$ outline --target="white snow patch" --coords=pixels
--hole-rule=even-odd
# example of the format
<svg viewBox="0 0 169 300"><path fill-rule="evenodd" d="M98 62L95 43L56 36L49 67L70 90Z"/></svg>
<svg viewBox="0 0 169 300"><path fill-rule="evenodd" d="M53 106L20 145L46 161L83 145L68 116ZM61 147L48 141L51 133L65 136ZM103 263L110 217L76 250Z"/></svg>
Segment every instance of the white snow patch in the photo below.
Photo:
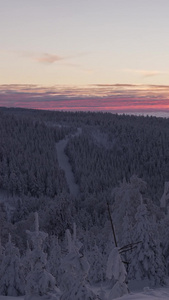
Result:
<svg viewBox="0 0 169 300"><path fill-rule="evenodd" d="M151 289L148 287L146 288L144 288L143 292L135 293L130 293L121 297L116 298L116 299L123 300L160 300L160 299L164 300L168 300L169 298L169 287L160 288L156 289ZM0 300L24 300L24 296L17 297L5 296L0 296ZM97 289L90 287L91 291L92 289L94 293L99 295L99 289ZM104 300L107 300L106 293L105 294ZM43 299L41 297L37 297L37 300ZM100 297L97 299L101 299Z"/></svg>
<svg viewBox="0 0 169 300"><path fill-rule="evenodd" d="M151 289L147 287L148 288L144 288L144 291L141 293L131 293L127 295L122 296L122 297L116 299L127 300L158 300L156 299L161 300L159 299L168 300L169 298L169 288L163 288L155 289Z"/></svg>

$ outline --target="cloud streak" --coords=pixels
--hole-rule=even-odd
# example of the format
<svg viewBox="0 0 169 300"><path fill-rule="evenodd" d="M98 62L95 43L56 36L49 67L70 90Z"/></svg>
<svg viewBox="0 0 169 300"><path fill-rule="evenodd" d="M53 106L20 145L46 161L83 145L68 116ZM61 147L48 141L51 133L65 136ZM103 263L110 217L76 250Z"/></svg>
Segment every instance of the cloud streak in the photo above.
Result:
<svg viewBox="0 0 169 300"><path fill-rule="evenodd" d="M41 55L37 57L36 56L36 60L41 63L45 63L52 64L59 61L64 60L64 58L60 56L47 53L45 53Z"/></svg>
<svg viewBox="0 0 169 300"><path fill-rule="evenodd" d="M143 77L150 77L162 75L168 74L168 72L161 71L155 70L144 70L140 69L142 70L138 69L125 69L122 71L131 73L136 74L137 74Z"/></svg>
<svg viewBox="0 0 169 300"><path fill-rule="evenodd" d="M79 58L79 57L87 55L89 53L81 53L73 55L64 56L56 54L49 53L47 52L43 53L39 53L26 51L23 51L19 52L15 52L15 54L17 54L20 56L26 57L37 62L45 64L54 64L61 61L65 64L70 65L76 66L77 65L69 62L69 61L73 59ZM77 66L79 66L78 64Z"/></svg>
<svg viewBox="0 0 169 300"><path fill-rule="evenodd" d="M53 110L64 110L95 111L127 112L156 112L161 111L169 113L169 86L141 85L124 85L120 84L112 85L96 85L98 84L84 87L57 86L49 87L44 87L33 85L0 85L0 106L11 107L17 107Z"/></svg>
<svg viewBox="0 0 169 300"><path fill-rule="evenodd" d="M16 52L14 53L20 56L25 57L26 57L30 59L39 63L48 64L52 64L56 63L60 61L66 61L67 59L67 57L61 56L57 54L52 54L47 52L43 53L39 53L26 51L22 51L20 52Z"/></svg>

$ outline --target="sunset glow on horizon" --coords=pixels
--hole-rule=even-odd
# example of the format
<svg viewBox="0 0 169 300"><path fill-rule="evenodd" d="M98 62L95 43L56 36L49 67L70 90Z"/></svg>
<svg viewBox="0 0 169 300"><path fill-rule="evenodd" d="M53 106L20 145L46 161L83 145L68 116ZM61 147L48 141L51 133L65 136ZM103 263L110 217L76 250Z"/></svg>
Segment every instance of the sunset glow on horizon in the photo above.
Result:
<svg viewBox="0 0 169 300"><path fill-rule="evenodd" d="M169 25L169 0L94 0L90 1L74 0L70 1L50 0L35 0L25 1L2 0L0 24L1 32L0 57L0 106L58 110L107 111L120 112L160 111L169 112L169 42L167 38Z"/></svg>
<svg viewBox="0 0 169 300"><path fill-rule="evenodd" d="M0 85L0 106L9 107L14 107L38 109L49 110L86 111L91 111L122 112L155 112L160 111L169 113L169 86L159 86L127 85L120 85L96 85L73 87L63 86L47 87L20 85Z"/></svg>

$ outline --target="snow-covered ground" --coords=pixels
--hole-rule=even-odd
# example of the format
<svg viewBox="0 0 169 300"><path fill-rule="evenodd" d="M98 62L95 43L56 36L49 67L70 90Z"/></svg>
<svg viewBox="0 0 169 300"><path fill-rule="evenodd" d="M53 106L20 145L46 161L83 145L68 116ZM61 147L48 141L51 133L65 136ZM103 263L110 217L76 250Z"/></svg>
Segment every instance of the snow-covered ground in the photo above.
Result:
<svg viewBox="0 0 169 300"><path fill-rule="evenodd" d="M60 140L57 144L56 142L56 147L58 159L58 161L60 168L64 170L66 179L69 187L70 193L72 195L75 197L78 195L79 191L79 186L76 184L73 172L67 156L64 151L68 142L71 137L74 137L80 135L82 130L80 129L82 128L78 128L76 133L73 135L69 136L62 140Z"/></svg>
<svg viewBox="0 0 169 300"><path fill-rule="evenodd" d="M24 300L24 296L20 297L6 296L0 296L0 300Z"/></svg>
<svg viewBox="0 0 169 300"><path fill-rule="evenodd" d="M154 289L144 288L144 291L139 293L131 293L127 295L125 295L119 298L115 298L117 299L126 300L161 300L159 299L168 300L169 298L169 288L164 288Z"/></svg>
<svg viewBox="0 0 169 300"><path fill-rule="evenodd" d="M119 298L115 298L117 299L122 300L161 300L159 299L165 300L169 300L169 288L165 288L153 289L145 288L143 292L137 293L131 293L127 295L125 295ZM24 296L16 297L4 296L0 296L0 300L24 300ZM37 297L37 300L40 300L40 297ZM34 299L35 300L35 296Z"/></svg>

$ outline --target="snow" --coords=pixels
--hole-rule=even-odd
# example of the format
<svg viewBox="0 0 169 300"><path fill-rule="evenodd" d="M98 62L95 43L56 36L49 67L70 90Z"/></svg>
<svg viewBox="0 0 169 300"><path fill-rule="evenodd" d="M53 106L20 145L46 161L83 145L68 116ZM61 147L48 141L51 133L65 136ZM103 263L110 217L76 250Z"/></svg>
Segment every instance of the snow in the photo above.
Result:
<svg viewBox="0 0 169 300"><path fill-rule="evenodd" d="M116 279L114 280L118 280L122 283L125 282L126 276L127 275L126 272L124 265L121 260L121 258L119 254L118 248L117 247L113 249L109 256L107 264L107 270L106 274L107 278L111 279L113 277Z"/></svg>
<svg viewBox="0 0 169 300"><path fill-rule="evenodd" d="M155 290L147 288L144 288L144 291L141 293L131 293L127 295L122 296L122 297L116 299L125 300L155 300L156 299L161 300L159 299L168 300L169 298L169 288L160 288Z"/></svg>
<svg viewBox="0 0 169 300"><path fill-rule="evenodd" d="M161 208L165 208L168 200L169 200L169 182L165 182L164 191L164 192L160 200L160 204Z"/></svg>
<svg viewBox="0 0 169 300"><path fill-rule="evenodd" d="M73 135L69 136L62 140L60 140L57 144L56 142L56 147L58 159L58 161L60 168L64 170L66 179L69 187L70 193L72 195L75 197L77 196L79 192L79 188L75 181L74 175L72 171L71 164L70 166L69 160L67 156L64 151L68 142L70 138L77 136L81 134L81 128L78 128L76 133Z"/></svg>
<svg viewBox="0 0 169 300"><path fill-rule="evenodd" d="M107 276L109 280L105 279L105 273L106 263L111 244L105 245L103 244L107 242L109 235L106 231L109 227L109 223L104 226L104 219L99 217L99 213L102 214L102 202L100 206L99 205L98 218L96 213L90 223L90 217L87 216L87 222L84 223L84 228L80 227L78 231L81 241L84 234L84 242L87 241L82 248L80 243L76 238L76 228L74 224L73 233L72 235L70 228L74 215L68 214L63 215L63 223L66 219L68 226L67 232L68 246L68 253L66 252L65 245L65 240L58 251L57 243L54 244L46 242L44 249L49 251L43 252L41 245L42 238L48 235L39 231L38 213L35 213L35 229L34 236L29 230L28 232L36 246L37 250L32 247L27 256L31 266L29 269L24 266L24 260L21 262L24 267L24 274L23 278L27 278L28 285L31 280L30 288L39 289L39 295L43 294L50 285L47 283L53 282L49 287L53 286L53 290L55 291L55 284L48 272L47 257L47 252L51 252L50 247L55 248L51 256L51 260L49 265L54 264L51 266L57 270L54 272L50 265L49 271L56 277L56 282L61 291L56 294L58 299L73 300L77 299L77 292L78 294L78 299L89 299L88 295L96 294L96 297L91 296L90 299L110 300L115 299L130 300L135 299L140 300L151 299L169 299L169 287L160 287L156 284L156 288L152 288L151 284L157 275L161 279L165 278L165 272L162 274L164 263L158 260L158 264L154 265L154 257L158 259L158 254L161 258L161 249L157 243L156 239L160 244L160 240L158 234L162 232L162 242L167 235L168 216L163 213L164 209L156 213L156 209L160 209L154 205L151 209L147 199L144 200L144 193L141 197L140 190L140 182L136 177L132 177L129 183L122 183L116 196L114 192L115 203L114 210L112 206L112 212L115 216L115 224L117 229L121 234L120 239L122 237L121 241L122 245L127 245L131 243L129 234L125 232L124 228L129 230L134 241L138 243L131 256L133 262L131 264L131 259L125 261L130 263L128 270L133 265L138 270L137 266L141 259L141 271L145 265L143 277L144 279L151 272L151 282L148 281L144 282L138 278L137 282L132 282L133 286L131 285L131 281L128 275L129 285L129 292L119 298L121 290L123 291L122 285L125 281L125 270L119 257L119 253L117 248L113 249L109 256L107 268ZM75 181L74 175L72 171L71 164L65 152L65 149L68 142L76 136L81 135L81 130L79 127L74 134L70 134L56 144L56 149L60 168L64 170L69 189L71 194L76 197L79 192L79 188ZM99 159L100 148L99 150L98 147L103 148L104 154L105 156L110 151L104 151L113 145L114 141L113 133L107 134L98 129L92 131L94 143L91 145L95 147ZM4 211L7 212L9 222L12 211L12 204L21 200L14 197L13 203L5 192L0 192L0 206L2 206L2 218L4 215ZM15 224L9 224L9 231L15 235L13 237L19 245L20 241L17 233L23 224L23 229L30 225L31 228L31 216L25 226L23 222L15 229ZM22 297L0 296L0 300L20 300L42 300L42 297L33 295L28 293L28 295ZM165 185L164 194L161 199L161 208L167 208L169 199L169 181ZM90 273L95 276L87 277L89 266L87 259L91 257L91 263L95 260L95 264L92 264L93 271ZM87 210L82 211L75 220L80 225L80 218L85 219ZM90 199L87 194L87 188L84 193L87 199L82 205L82 208L88 205ZM126 136L126 141L130 132L127 127L124 126L124 132L121 134ZM101 268L103 274L99 281L93 280L93 278L98 276ZM14 279L11 271L9 271L9 276L5 270L4 280L7 274L9 278ZM44 295L43 300L51 300L51 293L47 295ZM29 213L29 206L23 207L23 212L21 210L21 218L24 211L24 210ZM125 223L121 221L126 217L130 217L132 221L130 225L130 219ZM93 186L98 179L99 175L93 178ZM101 220L103 227L103 231L100 230L101 226L97 226ZM81 154L74 148L75 155L79 155L79 159ZM164 223L158 223L159 219L164 217ZM161 231L158 232L158 228L154 224L157 218L157 226L159 226ZM168 244L166 242L161 245L167 249ZM94 218L97 221L92 228L92 222ZM120 135L121 128L119 125L117 133ZM58 201L62 201L62 197L60 197L58 192ZM142 203L142 209L138 210L140 202ZM44 217L46 206L42 212L42 217ZM6 233L5 230L8 228L5 222L4 237ZM98 252L95 251L93 245L98 247ZM18 287L22 287L21 280L20 279ZM130 228L135 228L135 236L133 232ZM91 171L95 176L95 168ZM81 209L81 205L77 205L77 209ZM135 131L133 134L133 142L135 138ZM59 208L61 213L62 206L55 207ZM15 218L20 221L20 215ZM124 235L129 241L124 241ZM83 256L83 250L86 250L85 256ZM15 161L13 158L12 162L15 167ZM123 204L119 208L119 201ZM25 276L30 272L32 276ZM129 158L129 163L132 158L132 154ZM90 154L89 156L89 160L86 160L87 164L90 160ZM148 208L144 210L143 204ZM99 236L96 240L94 235ZM104 201L105 194L107 198L106 192L103 196ZM100 201L102 194L101 194L98 200ZM101 263L97 265L100 258ZM122 149L119 147L119 154ZM93 187L93 194L96 190ZM165 225L163 230L161 229L163 225ZM23 235L23 232L21 232L21 239ZM21 242L21 249L23 252L22 244ZM0 284L2 284L2 279L1 277ZM102 258L101 254L105 254ZM110 222L105 219L105 222ZM112 159L112 166L114 162ZM131 163L131 170L133 165ZM53 212L51 216L53 219ZM1 223L3 224L3 217ZM89 227L87 223L89 220ZM89 231L91 227L91 234ZM144 144L144 138L142 143ZM31 175L33 179L33 173ZM141 220L139 223L139 217ZM148 254L149 261L147 258ZM118 156L118 151L116 152ZM96 260L96 255L98 256ZM27 287L26 294L28 289Z"/></svg>
<svg viewBox="0 0 169 300"><path fill-rule="evenodd" d="M156 289L151 289L148 287L147 287L141 292L130 292L127 294L120 297L114 298L115 299L122 300L162 300L168 300L169 298L169 287L160 288ZM99 289L99 288L94 287L90 289L95 293L93 294L99 295L98 298L98 299L103 300L108 300L109 294L110 294L110 290L108 288L105 292L104 288ZM101 291L104 291L104 296L102 299L101 295Z"/></svg>
<svg viewBox="0 0 169 300"><path fill-rule="evenodd" d="M121 297L115 299L122 300L160 300L160 299L164 300L168 300L169 298L169 287L162 288L156 289L150 289L147 287L146 289L145 287L143 292L135 293L130 293ZM0 300L24 300L24 296L17 297L5 296L0 296ZM42 297L37 297L37 300L40 300L41 298Z"/></svg>
<svg viewBox="0 0 169 300"><path fill-rule="evenodd" d="M0 300L24 300L24 296L17 297L9 296L0 296Z"/></svg>

